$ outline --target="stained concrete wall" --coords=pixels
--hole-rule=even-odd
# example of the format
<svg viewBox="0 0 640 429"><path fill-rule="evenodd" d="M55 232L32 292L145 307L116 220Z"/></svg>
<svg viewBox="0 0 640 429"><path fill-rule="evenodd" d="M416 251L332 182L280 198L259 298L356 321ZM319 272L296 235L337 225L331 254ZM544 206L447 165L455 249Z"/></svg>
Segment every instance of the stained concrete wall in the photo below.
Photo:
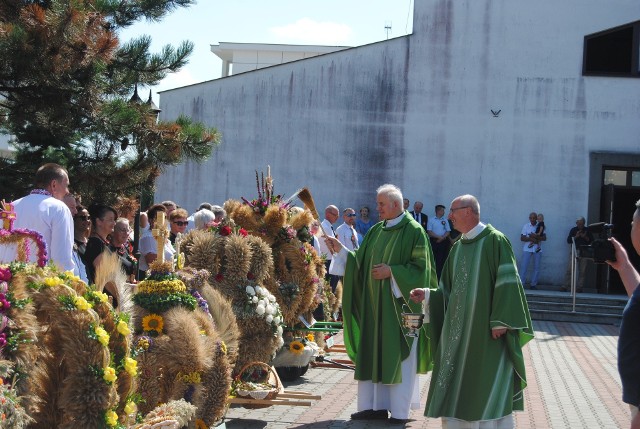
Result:
<svg viewBox="0 0 640 429"><path fill-rule="evenodd" d="M640 19L640 3L635 0L594 1L577 0L528 2L523 0L424 0L416 3L412 35L161 93L162 119L172 119L183 113L220 129L223 143L210 160L202 164L188 163L168 170L158 179L157 200L172 199L192 210L202 201L221 203L228 198L255 197L254 171L271 166L277 192L288 195L303 186L310 187L319 210L331 202L341 207L375 206L375 188L386 182L397 184L408 198L422 200L429 216L435 203L447 204L457 195L470 192L480 199L483 219L506 233L514 244L516 255L520 255L519 233L530 211L545 212L548 238L544 248L542 283L562 283L567 263L566 235L578 215L586 216L589 200L589 152L596 151L640 154L640 80L627 78L582 77L583 36Z"/></svg>

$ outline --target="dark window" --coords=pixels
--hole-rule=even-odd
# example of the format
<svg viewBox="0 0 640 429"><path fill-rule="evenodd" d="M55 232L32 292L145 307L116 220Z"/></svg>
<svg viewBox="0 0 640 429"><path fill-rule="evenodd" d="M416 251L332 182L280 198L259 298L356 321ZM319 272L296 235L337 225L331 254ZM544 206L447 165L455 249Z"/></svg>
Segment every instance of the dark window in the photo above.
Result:
<svg viewBox="0 0 640 429"><path fill-rule="evenodd" d="M638 59L640 46L639 42L640 28L640 20L633 23L585 36L584 43L583 74L588 75L634 77L640 77Z"/></svg>

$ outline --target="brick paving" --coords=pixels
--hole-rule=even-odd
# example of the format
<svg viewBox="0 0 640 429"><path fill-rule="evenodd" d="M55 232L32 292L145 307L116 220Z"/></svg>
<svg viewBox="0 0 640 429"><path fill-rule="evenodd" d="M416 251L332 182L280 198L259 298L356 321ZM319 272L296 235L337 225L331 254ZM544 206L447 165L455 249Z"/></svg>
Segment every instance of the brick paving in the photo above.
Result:
<svg viewBox="0 0 640 429"><path fill-rule="evenodd" d="M515 413L516 427L520 429L550 428L554 429L595 428L627 428L630 417L629 407L621 402L621 388L616 363L616 350L618 328L614 326L560 322L534 321L536 336L524 349L528 383L525 393L525 411ZM275 406L259 409L248 409L236 406L229 409L225 426L230 429L282 429L286 428L315 429L402 427L402 425L392 425L385 421L351 421L348 416L356 410L356 383L351 370L328 368L310 368L305 375L294 381L284 383L287 390L303 391L322 396L320 400L312 401L312 407L292 406ZM414 410L410 416L411 420L404 427L427 429L442 428L440 419L431 419L423 416L423 410ZM425 404L430 376L420 376L422 404ZM330 353L327 357L336 359L345 358L343 354ZM340 344L341 336L336 335L336 342Z"/></svg>

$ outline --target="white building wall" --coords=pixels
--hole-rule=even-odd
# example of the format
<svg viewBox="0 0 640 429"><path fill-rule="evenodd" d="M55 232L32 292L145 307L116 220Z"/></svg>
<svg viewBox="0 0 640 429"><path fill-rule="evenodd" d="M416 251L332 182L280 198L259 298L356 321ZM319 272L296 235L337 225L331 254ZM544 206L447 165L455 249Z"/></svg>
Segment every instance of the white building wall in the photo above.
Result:
<svg viewBox="0 0 640 429"><path fill-rule="evenodd" d="M640 80L581 76L584 35L640 19L640 3L635 0L577 0L528 2L523 0L425 0L416 3L412 35L292 63L161 93L162 120L186 114L221 130L223 143L210 160L200 165L192 163L169 169L158 179L157 200L172 199L192 210L204 200L221 204L226 198L255 197L254 173L271 165L277 193L290 194L304 185L311 189L320 212L329 203L356 208L364 203L374 208L376 187L387 182L398 184L410 200L422 199L430 216L436 203L448 204L457 195L470 192L480 199L483 220L491 223L512 239L516 255L520 255L519 233L531 210L545 213L549 240L544 245L542 283L561 283L567 264L566 234L578 215L587 216L590 151L610 151L640 154ZM501 111L495 118L491 111Z"/></svg>

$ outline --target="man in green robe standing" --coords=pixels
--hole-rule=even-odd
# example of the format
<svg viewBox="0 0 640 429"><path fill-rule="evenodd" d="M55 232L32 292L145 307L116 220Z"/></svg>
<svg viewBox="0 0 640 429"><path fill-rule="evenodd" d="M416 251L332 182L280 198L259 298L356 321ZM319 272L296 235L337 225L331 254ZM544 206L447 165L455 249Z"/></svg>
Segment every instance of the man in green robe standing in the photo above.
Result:
<svg viewBox="0 0 640 429"><path fill-rule="evenodd" d="M435 266L428 241L422 226L403 210L403 198L400 189L393 185L386 184L377 189L377 207L381 221L368 231L360 247L351 253L336 239L326 238L327 245L334 252L333 263L345 262L342 305L344 325L344 341L349 356L356 364L354 379L358 381L358 412L351 415L351 419L387 419L390 412L390 422L407 421L411 409L419 408L419 390L417 373L426 373L430 360L425 333L422 329L419 338L406 337L407 330L403 326L401 312L421 313L421 306L409 300L409 292L415 288L435 288L437 284Z"/></svg>
<svg viewBox="0 0 640 429"><path fill-rule="evenodd" d="M434 352L434 364L425 413L429 417L443 417L443 428L514 428L513 410L523 410L523 391L526 386L525 367L521 348L533 337L533 329L523 288L518 275L516 262L510 242L504 235L491 226L480 223L480 207L476 197L464 195L452 200L449 217L455 228L462 233L461 239L455 243L444 266L439 288L435 290L416 289L411 292L411 298L416 302L424 301L430 324L429 328Z"/></svg>

